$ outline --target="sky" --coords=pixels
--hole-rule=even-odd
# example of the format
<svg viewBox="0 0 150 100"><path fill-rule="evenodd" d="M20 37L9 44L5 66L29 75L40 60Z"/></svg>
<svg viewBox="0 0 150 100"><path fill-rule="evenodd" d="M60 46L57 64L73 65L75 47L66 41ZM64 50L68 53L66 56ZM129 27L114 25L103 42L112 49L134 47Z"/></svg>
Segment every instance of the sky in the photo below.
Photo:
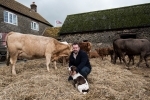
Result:
<svg viewBox="0 0 150 100"><path fill-rule="evenodd" d="M57 27L62 26L68 14L69 15L81 13L96 11L109 9L118 8L122 7L135 5L147 3L150 3L150 0L15 0L18 2L30 8L30 6L34 1L37 6L37 12L51 24L55 27ZM61 24L55 24L56 20L57 20L63 23Z"/></svg>

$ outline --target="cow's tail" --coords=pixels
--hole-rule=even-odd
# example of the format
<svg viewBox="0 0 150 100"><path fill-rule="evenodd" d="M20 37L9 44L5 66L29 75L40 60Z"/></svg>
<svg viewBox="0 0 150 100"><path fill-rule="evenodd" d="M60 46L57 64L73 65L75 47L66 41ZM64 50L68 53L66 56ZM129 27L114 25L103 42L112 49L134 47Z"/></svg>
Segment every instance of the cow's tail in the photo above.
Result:
<svg viewBox="0 0 150 100"><path fill-rule="evenodd" d="M115 39L113 41L113 47L114 53L116 51L115 42L115 41L119 39L119 38Z"/></svg>
<svg viewBox="0 0 150 100"><path fill-rule="evenodd" d="M10 62L10 57L8 49L7 50L7 55L6 59L7 59L6 65L9 66Z"/></svg>
<svg viewBox="0 0 150 100"><path fill-rule="evenodd" d="M12 34L14 32L11 32L7 34L5 39L7 48L7 52L6 61L6 65L9 66L10 62L9 47L8 46L8 36Z"/></svg>

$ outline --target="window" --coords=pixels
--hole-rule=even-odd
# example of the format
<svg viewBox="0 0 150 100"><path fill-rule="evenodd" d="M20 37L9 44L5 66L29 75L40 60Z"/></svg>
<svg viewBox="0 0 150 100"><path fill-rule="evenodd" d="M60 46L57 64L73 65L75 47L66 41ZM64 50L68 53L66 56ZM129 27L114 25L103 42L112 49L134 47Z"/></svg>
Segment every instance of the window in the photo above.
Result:
<svg viewBox="0 0 150 100"><path fill-rule="evenodd" d="M39 24L35 22L32 21L31 24L31 29L39 31Z"/></svg>
<svg viewBox="0 0 150 100"><path fill-rule="evenodd" d="M4 11L4 22L12 24L17 25L17 15L13 14L13 13L6 11Z"/></svg>

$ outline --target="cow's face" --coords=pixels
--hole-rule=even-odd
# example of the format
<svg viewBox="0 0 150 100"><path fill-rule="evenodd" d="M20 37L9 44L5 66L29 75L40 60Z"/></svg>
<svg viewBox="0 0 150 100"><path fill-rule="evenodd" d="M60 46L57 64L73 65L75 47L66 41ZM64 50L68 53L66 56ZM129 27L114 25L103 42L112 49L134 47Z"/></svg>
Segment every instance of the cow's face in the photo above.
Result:
<svg viewBox="0 0 150 100"><path fill-rule="evenodd" d="M72 46L74 47L72 48L74 53L77 54L79 52L80 48L77 44Z"/></svg>

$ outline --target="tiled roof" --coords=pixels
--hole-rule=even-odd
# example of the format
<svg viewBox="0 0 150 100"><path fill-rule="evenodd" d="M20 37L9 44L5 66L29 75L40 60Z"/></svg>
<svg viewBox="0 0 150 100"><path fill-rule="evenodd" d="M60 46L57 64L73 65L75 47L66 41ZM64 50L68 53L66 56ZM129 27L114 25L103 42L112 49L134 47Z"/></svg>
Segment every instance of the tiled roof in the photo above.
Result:
<svg viewBox="0 0 150 100"><path fill-rule="evenodd" d="M49 27L44 31L43 36L56 38L60 35L58 34L61 28L62 27Z"/></svg>
<svg viewBox="0 0 150 100"><path fill-rule="evenodd" d="M22 4L14 0L0 0L0 6L2 6L17 12L24 15L25 16L32 18L46 24L50 26L52 26L48 21L44 19L41 15L34 11Z"/></svg>

